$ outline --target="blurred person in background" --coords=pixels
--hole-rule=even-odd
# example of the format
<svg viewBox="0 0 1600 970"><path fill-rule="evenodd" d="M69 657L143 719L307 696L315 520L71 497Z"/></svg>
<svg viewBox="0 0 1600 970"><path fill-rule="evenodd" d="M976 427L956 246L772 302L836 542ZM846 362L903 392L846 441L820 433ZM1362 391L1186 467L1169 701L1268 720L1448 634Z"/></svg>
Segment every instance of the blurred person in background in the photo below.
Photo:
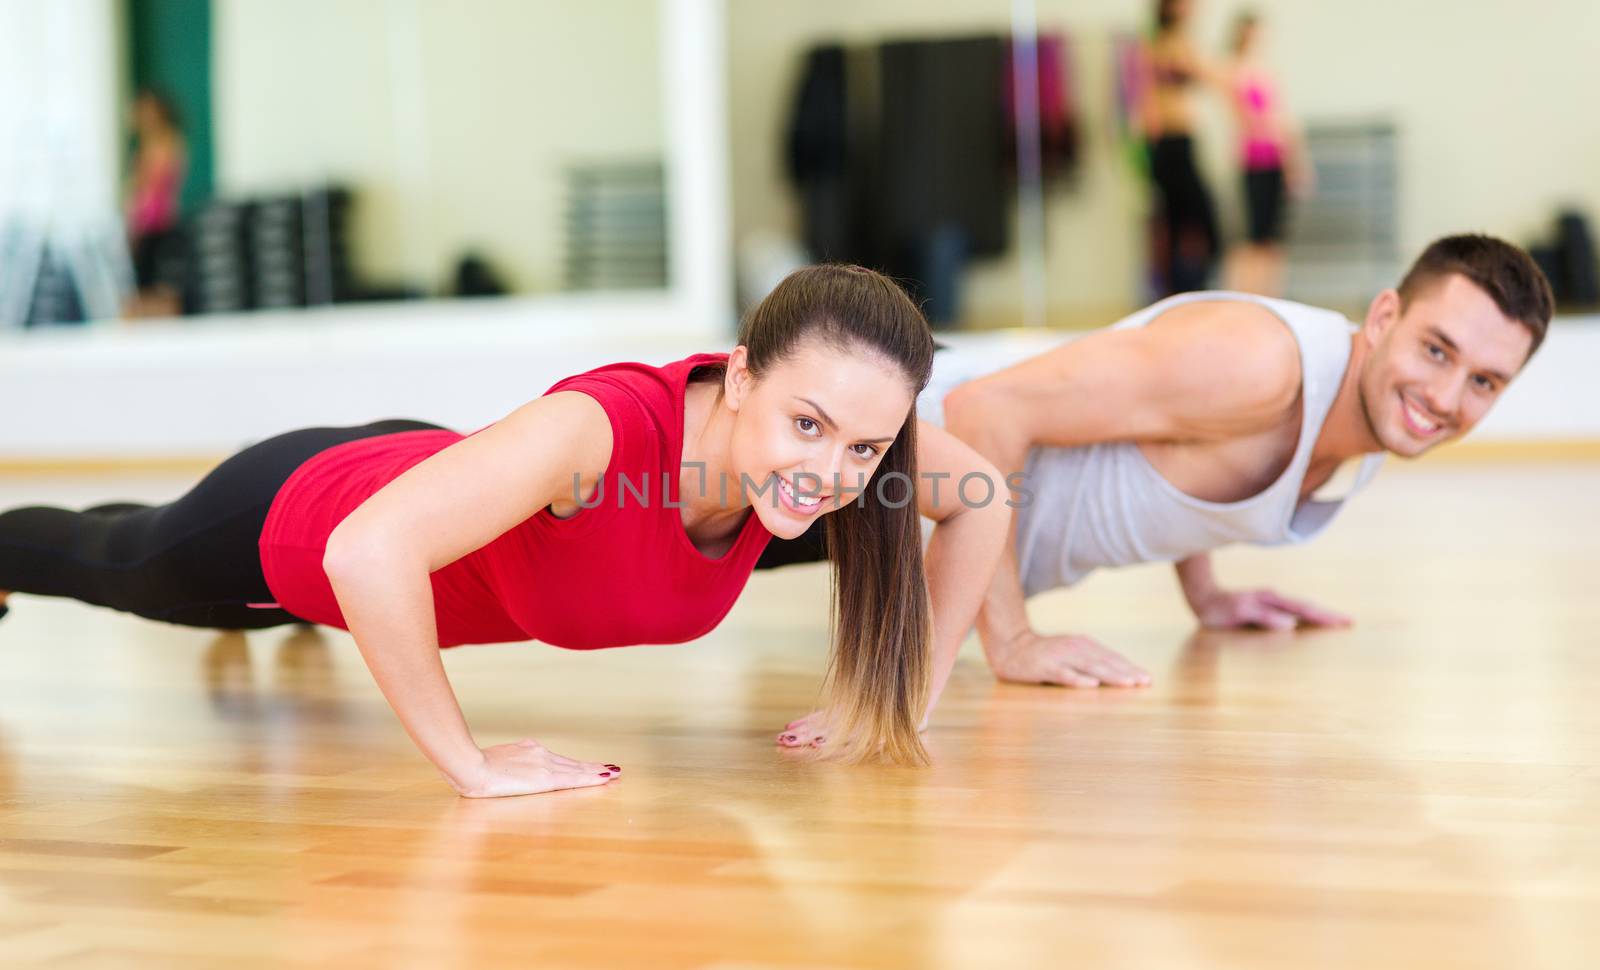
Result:
<svg viewBox="0 0 1600 970"><path fill-rule="evenodd" d="M134 265L136 292L123 307L129 317L175 315L181 312L181 293L171 280L163 278L163 265L181 258L180 203L187 166L187 147L172 99L147 87L138 91L132 106L134 141L127 184L126 214L128 238Z"/></svg>
<svg viewBox="0 0 1600 970"><path fill-rule="evenodd" d="M1246 239L1229 254L1226 285L1231 290L1276 297L1283 293L1285 261L1284 237L1289 197L1306 198L1314 190L1314 172L1299 129L1285 109L1277 77L1263 58L1264 41L1261 20L1254 12L1244 12L1236 19L1229 58L1222 73L1238 123L1238 155L1243 174L1243 197L1246 208Z"/></svg>
<svg viewBox="0 0 1600 970"><path fill-rule="evenodd" d="M1149 75L1139 113L1147 138L1151 175L1157 191L1156 254L1162 265L1163 294L1205 289L1220 256L1220 237L1213 199L1198 170L1194 149L1195 93L1205 83L1219 83L1220 71L1202 58L1189 35L1192 6L1190 0L1156 0L1156 31L1147 45L1145 58Z"/></svg>

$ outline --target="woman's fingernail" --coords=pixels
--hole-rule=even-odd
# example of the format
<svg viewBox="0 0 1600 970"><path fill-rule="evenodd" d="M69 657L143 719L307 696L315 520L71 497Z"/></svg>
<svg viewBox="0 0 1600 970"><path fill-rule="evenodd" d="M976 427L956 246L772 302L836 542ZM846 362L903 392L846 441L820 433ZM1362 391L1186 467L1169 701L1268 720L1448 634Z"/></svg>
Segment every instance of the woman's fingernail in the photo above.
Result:
<svg viewBox="0 0 1600 970"><path fill-rule="evenodd" d="M599 773L599 777L611 777L611 772L603 772Z"/></svg>
<svg viewBox="0 0 1600 970"><path fill-rule="evenodd" d="M783 740L791 742L797 740L796 735L790 734L784 736Z"/></svg>
<svg viewBox="0 0 1600 970"><path fill-rule="evenodd" d="M608 764L604 766L612 772L620 772L620 767L618 766Z"/></svg>

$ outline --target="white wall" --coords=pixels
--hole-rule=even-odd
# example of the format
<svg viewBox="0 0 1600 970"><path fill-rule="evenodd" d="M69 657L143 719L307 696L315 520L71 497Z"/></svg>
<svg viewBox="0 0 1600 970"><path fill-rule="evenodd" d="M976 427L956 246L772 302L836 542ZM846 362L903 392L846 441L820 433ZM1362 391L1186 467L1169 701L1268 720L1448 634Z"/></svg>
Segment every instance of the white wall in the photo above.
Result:
<svg viewBox="0 0 1600 970"><path fill-rule="evenodd" d="M1591 105L1600 90L1600 5L1590 0L1485 0L1465 4L1440 0L1344 0L1333 4L1312 0L1279 0L1266 6L1274 20L1276 56L1292 99L1304 116L1387 114L1399 120L1403 137L1401 230L1408 250L1418 250L1434 237L1464 228L1485 229L1517 240L1546 230L1555 205L1577 201L1600 219L1600 132Z"/></svg>
<svg viewBox="0 0 1600 970"><path fill-rule="evenodd" d="M62 327L21 334L0 334L0 415L0 460L210 458L290 428L363 423L387 417L415 417L463 429L480 428L543 393L556 379L619 360L667 361L724 345L725 338L691 329L689 320L664 316L671 308L655 295L558 294L535 299L438 301L352 306L210 317L202 324L179 320L142 322L135 328L110 326Z"/></svg>
<svg viewBox="0 0 1600 970"><path fill-rule="evenodd" d="M1590 103L1600 91L1600 4L1589 0L1487 0L1467 4L1446 0L1227 0L1197 0L1196 37L1204 48L1220 52L1235 11L1246 5L1265 14L1288 101L1304 119L1390 116L1402 126L1400 238L1407 253L1439 235L1471 228L1523 241L1544 231L1557 204L1577 202L1600 220L1600 133ZM814 42L1009 30L1010 3L997 0L942 5L910 0L812 0L805 4L730 3L730 74L736 239L763 228L798 233L799 215L779 154L804 50ZM1055 318L1112 317L1139 301L1143 191L1112 137L1110 35L1144 28L1153 6L1148 0L1035 0L1040 30L1063 29L1074 34L1088 157L1077 190L1053 192L1048 201L1048 298ZM979 265L969 280L969 310L979 319L1017 317L1021 286L1015 254ZM1202 130L1204 161L1229 221L1235 196L1227 114L1213 105Z"/></svg>
<svg viewBox="0 0 1600 970"><path fill-rule="evenodd" d="M438 287L464 248L483 249L518 292L551 291L561 284L562 167L568 162L611 157L660 157L664 152L660 13L658 0L619 0L602 4L575 4L554 0L401 0L328 3L323 0L215 0L213 80L219 187L225 193L251 194L331 179L350 182L359 190L353 241L361 272L376 279L407 279Z"/></svg>

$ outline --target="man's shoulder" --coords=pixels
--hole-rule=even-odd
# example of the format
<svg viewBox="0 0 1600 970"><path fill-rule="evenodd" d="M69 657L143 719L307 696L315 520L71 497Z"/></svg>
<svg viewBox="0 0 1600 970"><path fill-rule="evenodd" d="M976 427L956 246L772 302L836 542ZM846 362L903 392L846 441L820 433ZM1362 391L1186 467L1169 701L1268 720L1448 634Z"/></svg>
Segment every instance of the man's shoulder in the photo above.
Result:
<svg viewBox="0 0 1600 970"><path fill-rule="evenodd" d="M1164 371L1188 387L1205 386L1222 399L1234 398L1258 404L1277 402L1292 404L1299 394L1303 374L1299 341L1282 313L1269 304L1243 299L1221 297L1183 303L1161 312L1143 328L1151 351L1164 357Z"/></svg>

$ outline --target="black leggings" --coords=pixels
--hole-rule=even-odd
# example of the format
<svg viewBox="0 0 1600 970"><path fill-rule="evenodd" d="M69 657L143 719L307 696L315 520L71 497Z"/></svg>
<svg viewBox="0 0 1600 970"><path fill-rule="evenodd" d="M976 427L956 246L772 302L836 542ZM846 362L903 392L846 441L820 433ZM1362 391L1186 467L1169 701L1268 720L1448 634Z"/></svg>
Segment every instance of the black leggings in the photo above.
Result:
<svg viewBox="0 0 1600 970"><path fill-rule="evenodd" d="M1220 236L1212 198L1200 176L1194 157L1192 138L1186 134L1159 137L1150 147L1151 174L1159 192L1161 221L1164 226L1167 294L1204 289L1220 252Z"/></svg>
<svg viewBox="0 0 1600 970"><path fill-rule="evenodd" d="M329 447L358 439L412 430L437 430L439 426L412 420L387 420L356 427L299 429L262 441L225 460L181 498L159 507L130 503L101 505L78 512L43 506L20 508L0 514L0 590L70 598L176 624L225 629L254 629L299 621L285 610L248 608L247 604L274 600L262 573L258 542L267 513L280 487L301 464Z"/></svg>

